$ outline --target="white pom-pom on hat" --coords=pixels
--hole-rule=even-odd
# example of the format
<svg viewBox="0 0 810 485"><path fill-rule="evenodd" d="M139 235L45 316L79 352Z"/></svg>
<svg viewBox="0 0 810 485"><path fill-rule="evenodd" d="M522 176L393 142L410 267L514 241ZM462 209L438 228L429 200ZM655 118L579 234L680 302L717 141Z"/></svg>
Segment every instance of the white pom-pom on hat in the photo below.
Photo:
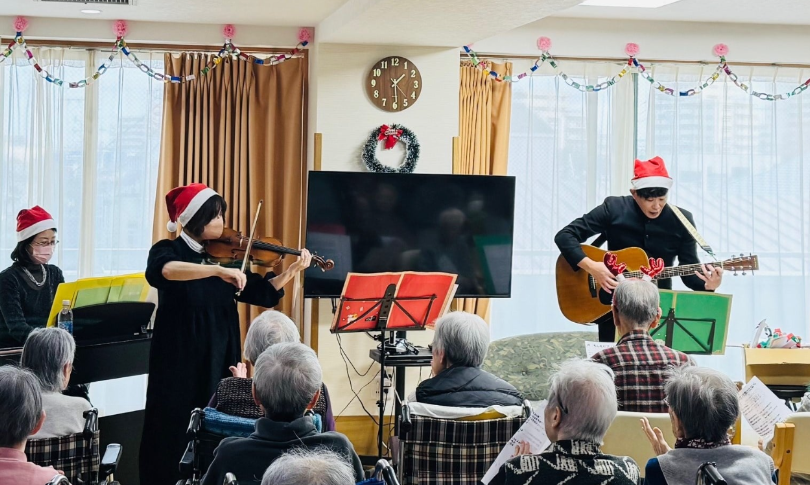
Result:
<svg viewBox="0 0 810 485"><path fill-rule="evenodd" d="M167 228L169 232L176 232L177 230L177 225L175 222L171 221L170 220L167 224Z"/></svg>

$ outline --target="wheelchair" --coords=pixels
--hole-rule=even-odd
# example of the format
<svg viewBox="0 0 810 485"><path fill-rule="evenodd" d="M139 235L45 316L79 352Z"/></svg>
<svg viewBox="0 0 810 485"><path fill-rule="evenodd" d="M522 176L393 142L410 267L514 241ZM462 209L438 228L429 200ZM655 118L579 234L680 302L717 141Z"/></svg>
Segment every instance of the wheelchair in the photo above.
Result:
<svg viewBox="0 0 810 485"><path fill-rule="evenodd" d="M25 453L29 462L42 466L51 466L56 469L64 471L64 476L53 477L52 484L60 484L69 483L73 485L109 485L118 484L113 477L121 458L122 448L120 444L108 444L103 457L99 458L99 446L98 411L96 407L84 412L85 426L82 432L62 437L38 439L29 439L26 445Z"/></svg>
<svg viewBox="0 0 810 485"><path fill-rule="evenodd" d="M727 483L720 474L716 467L716 463L710 462L706 462L699 467L696 480L696 485L727 485Z"/></svg>

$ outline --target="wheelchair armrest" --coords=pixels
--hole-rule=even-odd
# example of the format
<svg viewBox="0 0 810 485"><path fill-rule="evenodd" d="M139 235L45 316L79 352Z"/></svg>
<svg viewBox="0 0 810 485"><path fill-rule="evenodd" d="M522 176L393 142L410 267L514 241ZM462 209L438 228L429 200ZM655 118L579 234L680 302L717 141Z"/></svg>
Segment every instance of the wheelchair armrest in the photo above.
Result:
<svg viewBox="0 0 810 485"><path fill-rule="evenodd" d="M195 452L194 441L189 441L186 449L179 463L179 470L182 476L190 477L194 475Z"/></svg>
<svg viewBox="0 0 810 485"><path fill-rule="evenodd" d="M105 478L115 473L121 458L122 450L122 445L115 443L113 443L108 445L101 460L99 471L100 476Z"/></svg>
<svg viewBox="0 0 810 485"><path fill-rule="evenodd" d="M373 476L375 478L382 481L387 485L399 485L396 475L393 468L388 461L384 459L379 459L375 467L375 470Z"/></svg>
<svg viewBox="0 0 810 485"><path fill-rule="evenodd" d="M192 412L186 434L189 439L196 439L197 435L201 428L202 419L204 415L203 410L199 408L195 408Z"/></svg>
<svg viewBox="0 0 810 485"><path fill-rule="evenodd" d="M401 439L402 437L410 432L412 427L410 407L409 407L408 403L402 404L401 420L399 429L400 431L399 435Z"/></svg>
<svg viewBox="0 0 810 485"><path fill-rule="evenodd" d="M238 485L238 482L234 474L230 473L226 473L223 485Z"/></svg>
<svg viewBox="0 0 810 485"><path fill-rule="evenodd" d="M70 485L69 480L63 475L57 475L46 484L43 485Z"/></svg>
<svg viewBox="0 0 810 485"><path fill-rule="evenodd" d="M83 432L84 436L91 437L98 429L98 412L97 408L91 408L83 413L83 417L85 418L85 424Z"/></svg>

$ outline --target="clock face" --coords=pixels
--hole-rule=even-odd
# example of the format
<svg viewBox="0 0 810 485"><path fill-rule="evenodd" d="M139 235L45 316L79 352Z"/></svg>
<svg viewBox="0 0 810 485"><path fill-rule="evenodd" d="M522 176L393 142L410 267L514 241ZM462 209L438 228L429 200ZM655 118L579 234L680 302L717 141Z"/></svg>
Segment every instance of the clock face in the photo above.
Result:
<svg viewBox="0 0 810 485"><path fill-rule="evenodd" d="M422 79L418 68L406 58L398 56L389 56L375 63L370 69L365 81L367 93L371 102L384 111L394 112L403 111L416 103L422 91Z"/></svg>

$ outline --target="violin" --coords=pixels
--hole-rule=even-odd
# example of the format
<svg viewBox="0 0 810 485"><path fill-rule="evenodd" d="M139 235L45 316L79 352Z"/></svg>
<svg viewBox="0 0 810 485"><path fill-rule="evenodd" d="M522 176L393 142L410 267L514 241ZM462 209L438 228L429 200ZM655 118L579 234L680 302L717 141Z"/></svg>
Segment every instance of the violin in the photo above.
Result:
<svg viewBox="0 0 810 485"><path fill-rule="evenodd" d="M301 251L286 247L276 238L255 236L251 239L240 232L229 228L224 228L222 235L217 239L204 241L204 246L211 262L226 265L249 261L256 265L266 267L273 267L279 264L285 255L301 256ZM334 269L334 261L312 254L312 262L323 271Z"/></svg>

